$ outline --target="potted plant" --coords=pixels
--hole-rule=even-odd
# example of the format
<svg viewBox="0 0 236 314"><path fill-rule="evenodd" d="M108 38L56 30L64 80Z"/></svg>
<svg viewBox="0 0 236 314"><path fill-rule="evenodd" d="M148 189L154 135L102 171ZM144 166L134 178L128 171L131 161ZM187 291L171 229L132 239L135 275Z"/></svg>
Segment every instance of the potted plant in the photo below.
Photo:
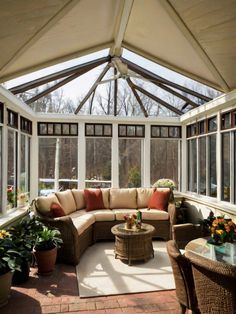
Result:
<svg viewBox="0 0 236 314"><path fill-rule="evenodd" d="M29 276L30 269L30 265L32 261L32 253L36 238L38 232L43 229L44 224L34 216L31 216L29 212L28 215L24 218L18 223L14 226L9 229L10 233L11 233L11 237L17 247L17 251L21 253L21 271L16 270L13 275L12 282L14 284L19 284L24 282L28 280Z"/></svg>
<svg viewBox="0 0 236 314"><path fill-rule="evenodd" d="M57 248L59 248L62 242L61 235L60 231L58 229L54 228L53 229L43 225L43 229L38 232L35 243L33 252L37 263L38 269L38 273L42 275L46 275L51 274L54 268L56 260L57 254Z"/></svg>
<svg viewBox="0 0 236 314"><path fill-rule="evenodd" d="M6 304L7 304L10 292L13 272L16 270L20 271L21 270L20 266L22 261L22 253L19 251L17 246L12 237L11 233L5 230L0 230L0 288L1 286L0 293L0 308Z"/></svg>

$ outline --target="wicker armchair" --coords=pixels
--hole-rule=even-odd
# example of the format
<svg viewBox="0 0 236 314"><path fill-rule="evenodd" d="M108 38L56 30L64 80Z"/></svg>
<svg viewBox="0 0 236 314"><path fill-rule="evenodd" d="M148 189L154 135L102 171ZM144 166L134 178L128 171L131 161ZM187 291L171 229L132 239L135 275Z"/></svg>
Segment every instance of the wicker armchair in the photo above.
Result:
<svg viewBox="0 0 236 314"><path fill-rule="evenodd" d="M187 308L188 309L192 310L192 313L200 313L197 304L197 300L195 292L194 283L192 274L191 265L187 258L181 254L174 240L167 241L167 250L171 263L173 270L174 277L176 288L176 295L178 299L180 305L181 313L185 313Z"/></svg>
<svg viewBox="0 0 236 314"><path fill-rule="evenodd" d="M201 313L208 314L206 313L223 314L229 314L227 313L236 314L236 267L225 263L211 260L195 254L189 251L185 254L191 262L195 286L198 302Z"/></svg>
<svg viewBox="0 0 236 314"><path fill-rule="evenodd" d="M188 242L189 242L194 239L201 237L202 237L202 228L200 224L184 223L186 224L173 225L172 228L172 237L175 241L179 249L184 249Z"/></svg>

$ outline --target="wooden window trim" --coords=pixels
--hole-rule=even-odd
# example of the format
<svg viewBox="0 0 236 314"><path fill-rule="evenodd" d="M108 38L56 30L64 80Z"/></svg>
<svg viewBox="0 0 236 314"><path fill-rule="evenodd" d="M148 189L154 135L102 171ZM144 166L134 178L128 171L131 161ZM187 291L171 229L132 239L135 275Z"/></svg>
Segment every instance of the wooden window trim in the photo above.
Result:
<svg viewBox="0 0 236 314"><path fill-rule="evenodd" d="M118 124L118 137L127 138L144 138L145 136L145 125L141 124ZM133 135L128 135L128 127L135 127L135 134ZM137 127L141 127L143 131L143 135L137 135ZM126 131L125 133L126 133L125 135L121 134L120 133L120 126L125 127Z"/></svg>
<svg viewBox="0 0 236 314"><path fill-rule="evenodd" d="M10 128L11 127L15 129L18 129L18 113L12 110L8 109L7 110L7 115L8 113L7 120L7 124ZM13 124L10 123L10 117L11 113L13 115L15 123Z"/></svg>
<svg viewBox="0 0 236 314"><path fill-rule="evenodd" d="M85 123L85 136L88 137L106 137L111 138L113 134L112 124L110 123ZM97 135L95 130L97 129L95 128L97 125L102 126L102 134ZM110 135L106 135L105 132L105 126L110 126L111 130L111 134ZM87 134L87 126L93 126L93 134Z"/></svg>
<svg viewBox="0 0 236 314"><path fill-rule="evenodd" d="M37 124L37 128L38 136L42 136L57 137L57 136L70 137L78 136L78 124L76 123L70 123L52 122L38 122ZM41 124L46 125L46 134L41 134L40 129ZM63 125L69 125L69 134L64 134L63 131ZM71 131L71 126L74 125L75 125L77 130L76 134L72 134ZM61 128L60 134L56 133L55 130L55 125L60 125L60 130ZM48 125L51 125L49 124L53 125L53 132L49 134L48 129Z"/></svg>

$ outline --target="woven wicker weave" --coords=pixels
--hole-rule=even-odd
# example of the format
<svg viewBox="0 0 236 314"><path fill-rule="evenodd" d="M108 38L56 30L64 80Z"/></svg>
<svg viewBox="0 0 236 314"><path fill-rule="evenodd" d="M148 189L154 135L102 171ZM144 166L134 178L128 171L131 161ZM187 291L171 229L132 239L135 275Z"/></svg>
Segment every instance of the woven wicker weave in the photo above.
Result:
<svg viewBox="0 0 236 314"><path fill-rule="evenodd" d="M188 259L183 255L180 252L175 241L171 240L167 242L167 251L170 258L171 263L173 270L176 288L176 295L178 299L182 313L185 313L187 308L188 309L192 310L192 313L200 313L197 304L197 300L195 292L193 277L190 263Z"/></svg>
<svg viewBox="0 0 236 314"><path fill-rule="evenodd" d="M192 266L194 280L196 292L197 297L199 306L201 313L208 314L236 314L236 267L225 263L211 260L195 254L191 252L187 251L186 255L190 261Z"/></svg>

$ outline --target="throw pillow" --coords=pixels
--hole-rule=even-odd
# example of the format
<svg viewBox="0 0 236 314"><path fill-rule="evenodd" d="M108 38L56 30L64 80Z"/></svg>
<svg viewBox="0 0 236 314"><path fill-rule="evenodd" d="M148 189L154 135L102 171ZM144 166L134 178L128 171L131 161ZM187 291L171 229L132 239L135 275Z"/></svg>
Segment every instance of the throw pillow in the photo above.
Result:
<svg viewBox="0 0 236 314"><path fill-rule="evenodd" d="M50 212L53 218L65 216L65 213L62 207L58 204L53 202L50 207Z"/></svg>
<svg viewBox="0 0 236 314"><path fill-rule="evenodd" d="M105 207L103 202L103 198L101 189L92 190L86 189L84 190L84 194L86 205L86 211L90 211L98 209L104 209Z"/></svg>
<svg viewBox="0 0 236 314"><path fill-rule="evenodd" d="M148 208L155 209L163 210L165 211L167 210L170 194L170 190L164 191L156 190L152 195L148 203Z"/></svg>

